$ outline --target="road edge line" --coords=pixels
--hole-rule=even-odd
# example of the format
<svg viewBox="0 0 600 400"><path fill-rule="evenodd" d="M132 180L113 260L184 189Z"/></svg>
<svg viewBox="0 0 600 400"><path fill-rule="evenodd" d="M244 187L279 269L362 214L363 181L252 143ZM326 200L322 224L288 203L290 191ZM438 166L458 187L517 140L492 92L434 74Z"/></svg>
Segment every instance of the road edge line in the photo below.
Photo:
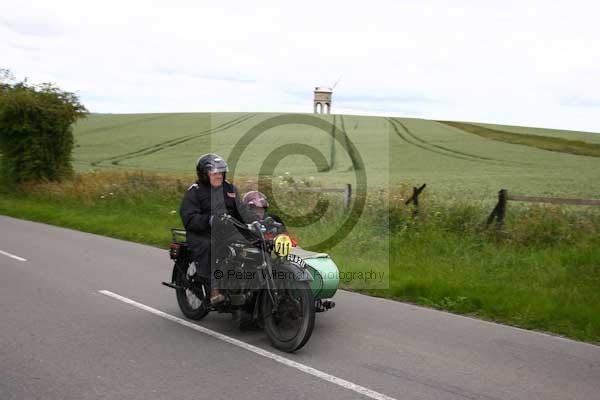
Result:
<svg viewBox="0 0 600 400"><path fill-rule="evenodd" d="M115 299L171 321L190 328L222 341L226 342L282 364L347 389L355 392L375 400L397 400L394 398L335 376L281 356L266 350L220 333L172 315L153 308L128 298L106 290L99 290L99 293Z"/></svg>
<svg viewBox="0 0 600 400"><path fill-rule="evenodd" d="M0 254L4 255L11 258L20 261L25 262L28 260L24 258L23 258L7 252L0 250Z"/></svg>

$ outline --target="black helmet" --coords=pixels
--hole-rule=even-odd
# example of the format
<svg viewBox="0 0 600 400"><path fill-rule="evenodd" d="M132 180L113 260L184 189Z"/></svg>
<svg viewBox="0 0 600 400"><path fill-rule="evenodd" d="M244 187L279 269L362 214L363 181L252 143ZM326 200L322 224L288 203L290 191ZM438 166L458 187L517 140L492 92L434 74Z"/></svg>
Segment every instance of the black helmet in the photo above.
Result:
<svg viewBox="0 0 600 400"><path fill-rule="evenodd" d="M208 172L221 172L225 173L229 170L226 162L223 158L216 154L212 153L207 154L203 155L197 160L196 170L198 178L202 183L208 183Z"/></svg>

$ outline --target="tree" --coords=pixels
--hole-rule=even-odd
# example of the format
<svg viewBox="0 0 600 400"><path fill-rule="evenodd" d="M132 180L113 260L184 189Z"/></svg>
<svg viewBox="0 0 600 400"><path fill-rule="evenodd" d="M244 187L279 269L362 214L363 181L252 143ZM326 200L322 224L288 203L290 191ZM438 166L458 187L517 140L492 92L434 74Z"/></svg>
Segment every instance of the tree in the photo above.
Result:
<svg viewBox="0 0 600 400"><path fill-rule="evenodd" d="M71 152L74 146L72 125L77 119L86 115L87 111L75 94L61 90L52 84L31 85L27 81L17 82L9 71L0 69L0 152L2 156L0 166L0 178L4 184L12 185L25 182L50 180L57 181L70 177L73 173Z"/></svg>

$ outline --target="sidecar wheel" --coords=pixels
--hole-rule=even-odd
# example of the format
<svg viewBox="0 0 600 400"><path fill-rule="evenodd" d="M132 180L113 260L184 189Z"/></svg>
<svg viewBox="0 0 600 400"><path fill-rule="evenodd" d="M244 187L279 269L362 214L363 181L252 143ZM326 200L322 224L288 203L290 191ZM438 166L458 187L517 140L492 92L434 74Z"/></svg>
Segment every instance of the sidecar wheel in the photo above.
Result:
<svg viewBox="0 0 600 400"><path fill-rule="evenodd" d="M204 286L204 291L203 292L202 287L182 289L176 289L176 295L178 304L183 314L188 318L194 320L201 320L209 313L208 300L208 293L210 293L210 288L203 284ZM190 284L188 280L187 273L183 271L175 266L175 271L176 283L178 286L189 287Z"/></svg>
<svg viewBox="0 0 600 400"><path fill-rule="evenodd" d="M263 292L261 302L261 311L264 321L264 329L273 346L280 350L287 352L293 352L304 346L309 339L313 330L315 319L314 297L308 282L291 280L280 280L276 283L278 292L279 306L277 311L273 313L273 304L268 293Z"/></svg>

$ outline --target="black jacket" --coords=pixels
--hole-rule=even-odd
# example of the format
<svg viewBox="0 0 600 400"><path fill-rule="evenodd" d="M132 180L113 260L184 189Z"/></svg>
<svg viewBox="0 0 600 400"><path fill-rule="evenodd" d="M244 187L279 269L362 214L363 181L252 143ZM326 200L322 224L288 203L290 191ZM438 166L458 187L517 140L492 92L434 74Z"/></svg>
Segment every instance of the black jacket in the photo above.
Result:
<svg viewBox="0 0 600 400"><path fill-rule="evenodd" d="M187 233L187 241L194 253L202 246L210 243L212 229L209 222L212 215L213 217L213 226L218 226L217 216L226 212L241 221L246 220L241 216L244 214L237 189L234 185L224 180L222 187L218 189L214 189L209 185L197 182L190 186L183 198L180 209L180 214L182 221Z"/></svg>

